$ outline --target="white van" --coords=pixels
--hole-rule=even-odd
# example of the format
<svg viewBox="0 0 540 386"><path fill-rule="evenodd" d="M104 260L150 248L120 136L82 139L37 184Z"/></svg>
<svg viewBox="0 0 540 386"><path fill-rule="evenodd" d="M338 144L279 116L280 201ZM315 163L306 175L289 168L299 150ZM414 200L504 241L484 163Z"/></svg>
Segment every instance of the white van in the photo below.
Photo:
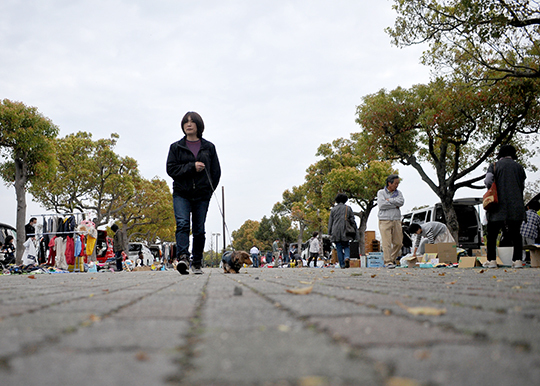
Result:
<svg viewBox="0 0 540 386"><path fill-rule="evenodd" d="M482 198L463 198L452 201L455 209L459 226L458 237L458 246L466 250L470 253L472 249L479 249L482 244L483 236L482 224L476 207L482 203ZM446 223L444 212L442 208L442 204L438 203L434 205L407 213L402 216L402 225L404 233L404 241L403 239L404 248L411 248L412 244L412 240L408 234L408 228L413 223L421 224L432 221L436 221Z"/></svg>

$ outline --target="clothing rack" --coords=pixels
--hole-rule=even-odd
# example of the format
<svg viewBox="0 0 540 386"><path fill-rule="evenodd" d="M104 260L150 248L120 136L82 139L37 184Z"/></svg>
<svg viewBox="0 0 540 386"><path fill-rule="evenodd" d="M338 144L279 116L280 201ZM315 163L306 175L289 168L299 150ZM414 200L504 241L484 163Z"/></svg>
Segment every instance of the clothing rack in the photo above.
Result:
<svg viewBox="0 0 540 386"><path fill-rule="evenodd" d="M42 216L40 217L51 216L56 216L60 217L63 216L76 215L80 215L91 214L91 212L75 212L71 213L56 213L34 214L29 216L32 217L37 217Z"/></svg>
<svg viewBox="0 0 540 386"><path fill-rule="evenodd" d="M84 221L87 215L90 216L92 212L74 212L70 213L50 213L34 214L29 217L41 217L44 219L48 217L55 217L59 218L72 216L76 217L76 222L78 222L80 216L82 216ZM52 232L38 233L28 234L28 236L35 236L58 235L72 235L76 234L81 235L87 235L90 233L86 231L81 232L76 230L69 232ZM81 258L78 255L75 259L74 269L73 272L80 272L79 265L76 260Z"/></svg>
<svg viewBox="0 0 540 386"><path fill-rule="evenodd" d="M73 234L86 235L90 233L86 231L78 231L76 230L72 232L55 232L37 233L31 233L27 235L29 236L48 235L52 235Z"/></svg>

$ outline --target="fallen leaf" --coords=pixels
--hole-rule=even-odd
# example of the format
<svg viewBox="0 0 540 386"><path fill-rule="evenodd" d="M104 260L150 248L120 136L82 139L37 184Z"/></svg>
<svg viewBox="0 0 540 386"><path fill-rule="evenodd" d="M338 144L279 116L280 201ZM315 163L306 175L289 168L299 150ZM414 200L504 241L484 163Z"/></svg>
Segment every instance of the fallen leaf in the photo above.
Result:
<svg viewBox="0 0 540 386"><path fill-rule="evenodd" d="M444 309L433 308L431 307L408 307L396 300L396 304L407 311L409 313L415 315L420 315L439 316L444 314L448 311L444 308Z"/></svg>
<svg viewBox="0 0 540 386"><path fill-rule="evenodd" d="M439 276L445 276L445 273L439 273Z"/></svg>
<svg viewBox="0 0 540 386"><path fill-rule="evenodd" d="M451 285L456 284L457 281L454 281L445 283L446 284L450 284Z"/></svg>
<svg viewBox="0 0 540 386"><path fill-rule="evenodd" d="M430 351L426 350L418 350L414 352L414 357L418 360L425 360L430 358L431 356L431 355Z"/></svg>
<svg viewBox="0 0 540 386"><path fill-rule="evenodd" d="M378 275L374 274L370 276L372 277L370 278L374 278Z"/></svg>
<svg viewBox="0 0 540 386"><path fill-rule="evenodd" d="M306 287L297 289L287 289L286 292L294 294L303 295L305 295L311 293L313 289L313 286L308 286L310 287Z"/></svg>
<svg viewBox="0 0 540 386"><path fill-rule="evenodd" d="M300 281L301 284L305 284L307 285L314 284L312 282L302 281Z"/></svg>
<svg viewBox="0 0 540 386"><path fill-rule="evenodd" d="M31 275L27 277L30 279L35 279L36 278L35 275Z"/></svg>
<svg viewBox="0 0 540 386"><path fill-rule="evenodd" d="M300 379L299 385L302 386L322 386L327 384L327 380L325 377L315 376L305 376Z"/></svg>
<svg viewBox="0 0 540 386"><path fill-rule="evenodd" d="M420 386L421 384L417 381L413 379L398 377L392 377L386 382L386 386Z"/></svg>
<svg viewBox="0 0 540 386"><path fill-rule="evenodd" d="M138 361L145 361L149 360L149 356L144 352L142 351L138 351L140 352L137 352L136 356L135 356Z"/></svg>
<svg viewBox="0 0 540 386"><path fill-rule="evenodd" d="M512 289L522 289L522 287L520 286L513 286Z"/></svg>
<svg viewBox="0 0 540 386"><path fill-rule="evenodd" d="M89 318L92 322L98 322L102 319L100 317L94 314L91 314Z"/></svg>

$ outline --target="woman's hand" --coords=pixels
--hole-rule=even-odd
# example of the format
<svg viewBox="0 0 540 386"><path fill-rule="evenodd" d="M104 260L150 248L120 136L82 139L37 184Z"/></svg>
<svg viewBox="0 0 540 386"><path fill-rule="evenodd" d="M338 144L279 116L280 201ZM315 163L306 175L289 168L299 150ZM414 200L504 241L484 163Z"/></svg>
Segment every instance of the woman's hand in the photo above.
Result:
<svg viewBox="0 0 540 386"><path fill-rule="evenodd" d="M205 169L205 164L202 162L197 161L195 164L196 171L199 172L200 172Z"/></svg>

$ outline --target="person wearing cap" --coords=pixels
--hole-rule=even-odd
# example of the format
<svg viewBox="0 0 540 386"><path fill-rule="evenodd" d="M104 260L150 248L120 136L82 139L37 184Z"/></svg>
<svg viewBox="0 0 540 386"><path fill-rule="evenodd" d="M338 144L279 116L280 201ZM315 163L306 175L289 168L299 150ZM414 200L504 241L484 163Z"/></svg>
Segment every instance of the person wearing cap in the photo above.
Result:
<svg viewBox="0 0 540 386"><path fill-rule="evenodd" d="M404 204L404 198L402 193L397 189L400 182L400 176L393 174L386 178L386 186L377 192L377 205L379 209L378 213L379 223L379 229L381 236L381 245L383 250L384 266L388 268L394 268L397 258L400 257L403 243L403 231L401 225L401 213L400 209Z"/></svg>

